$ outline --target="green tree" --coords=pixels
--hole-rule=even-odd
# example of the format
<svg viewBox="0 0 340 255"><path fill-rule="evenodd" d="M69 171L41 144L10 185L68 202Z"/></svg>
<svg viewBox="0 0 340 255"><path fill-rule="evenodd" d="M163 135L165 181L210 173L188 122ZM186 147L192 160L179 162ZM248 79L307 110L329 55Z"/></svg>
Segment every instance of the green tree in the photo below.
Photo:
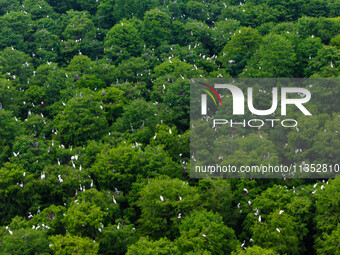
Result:
<svg viewBox="0 0 340 255"><path fill-rule="evenodd" d="M60 154L56 160L55 158L55 164L59 161L62 165L58 165L46 166L40 173L40 177L34 184L35 190L41 201L45 206L54 204L61 205L65 203L70 201L76 194L81 192L80 188L90 189L91 181L87 169L80 170L77 162L73 162L76 166L77 163L77 168L69 167L71 166L64 165L66 160ZM72 162L66 161L72 164Z"/></svg>
<svg viewBox="0 0 340 255"><path fill-rule="evenodd" d="M19 1L17 0L1 0L0 3L0 16L2 16L6 13L12 11L18 10L20 5Z"/></svg>
<svg viewBox="0 0 340 255"><path fill-rule="evenodd" d="M49 254L48 240L46 235L43 231L39 230L25 229L21 229L19 230L13 231L12 230L13 234L8 234L3 238L2 243L0 247L0 252L5 255L14 254L30 255L31 254L40 254L45 255Z"/></svg>
<svg viewBox="0 0 340 255"><path fill-rule="evenodd" d="M179 130L185 130L189 126L188 122L189 110L189 92L190 83L189 78L196 77L203 73L202 70L196 70L195 66L184 62L176 58L169 61L166 61L154 68L155 75L158 79L154 82L153 89L150 100L164 103L164 109L166 113L164 117L167 121L167 123L173 123L177 126Z"/></svg>
<svg viewBox="0 0 340 255"><path fill-rule="evenodd" d="M147 42L150 48L159 46L163 41L168 40L169 40L170 32L170 23L168 14L157 9L153 9L153 10L148 11L145 13L143 25L143 29L144 41Z"/></svg>
<svg viewBox="0 0 340 255"><path fill-rule="evenodd" d="M11 81L9 81L5 79L0 79L0 102L2 105L2 110L11 111L13 115L19 114L18 113L18 106L22 100L22 96L21 92L17 90L17 88L12 84L16 82Z"/></svg>
<svg viewBox="0 0 340 255"><path fill-rule="evenodd" d="M333 18L317 17L319 18L313 17L308 17L306 16L299 19L296 25L299 32L301 36L306 37L312 36L313 37L320 37L323 43L329 43L332 37L338 34L339 28L339 17Z"/></svg>
<svg viewBox="0 0 340 255"><path fill-rule="evenodd" d="M64 13L68 10L73 9L75 9L76 5L76 0L47 0L48 3L54 8L55 12L60 13Z"/></svg>
<svg viewBox="0 0 340 255"><path fill-rule="evenodd" d="M233 200L234 198L230 183L226 180L220 179L217 180L213 179L203 179L199 181L199 186L203 206L208 210L217 213L222 216L223 220L227 225L232 227L236 227L235 217L236 211L233 207Z"/></svg>
<svg viewBox="0 0 340 255"><path fill-rule="evenodd" d="M33 72L33 66L31 61L31 57L30 57L26 54L23 52L14 49L10 47L9 47L5 49L0 53L0 64L2 68L0 69L2 73L9 73L12 79L19 79L20 82L25 83L26 83L27 79Z"/></svg>
<svg viewBox="0 0 340 255"><path fill-rule="evenodd" d="M110 87L98 91L98 92L97 98L103 102L103 108L106 113L106 118L108 121L109 125L113 124L123 113L124 106L127 105L128 102L126 98L125 93L121 90L115 87Z"/></svg>
<svg viewBox="0 0 340 255"><path fill-rule="evenodd" d="M74 56L70 62L67 68L68 71L76 73L79 77L83 74L94 74L99 70L95 62L91 60L88 56L82 55L77 55L79 56Z"/></svg>
<svg viewBox="0 0 340 255"><path fill-rule="evenodd" d="M320 38L311 38L301 39L299 38L296 42L296 46L297 66L296 77L309 77L310 75L313 71L313 69L311 69L311 64L312 60L316 57L319 49L323 46L321 42Z"/></svg>
<svg viewBox="0 0 340 255"><path fill-rule="evenodd" d="M156 124L160 123L160 118L158 114L159 112L156 106L148 102L143 99L138 99L133 101L129 104L124 107L124 111L121 117L117 119L115 125L118 131L123 132L129 130L129 132L142 127L144 122L144 127L147 127L154 131Z"/></svg>
<svg viewBox="0 0 340 255"><path fill-rule="evenodd" d="M188 149L186 145L187 139L186 141L187 136L183 135L179 135L178 132L177 128L175 127L170 128L170 127L164 124L161 124L156 126L155 134L150 140L150 145L152 146L163 145L168 154L172 157L174 161L178 161L182 158L188 157L189 156Z"/></svg>
<svg viewBox="0 0 340 255"><path fill-rule="evenodd" d="M294 51L293 47L290 41L286 39L282 36L274 34L270 34L263 38L263 42L258 50L248 62L244 70L242 76L258 78L263 77L294 77L294 71L296 67L296 55Z"/></svg>
<svg viewBox="0 0 340 255"><path fill-rule="evenodd" d="M205 8L204 4L196 1L190 1L186 3L186 13L190 18L205 22L208 17L208 12L207 8Z"/></svg>
<svg viewBox="0 0 340 255"><path fill-rule="evenodd" d="M140 225L139 229L143 235L149 235L150 237L157 238L164 236L173 239L178 235L178 228L182 220L182 218L189 214L193 209L199 207L199 195L196 188L190 186L186 183L178 179L160 178L150 180L150 183L143 188L140 192L140 197L137 204L141 209L141 217L139 220Z"/></svg>
<svg viewBox="0 0 340 255"><path fill-rule="evenodd" d="M142 18L145 11L139 8L138 4L139 2L142 6L145 2L146 1L141 2L133 0L115 0L113 5L112 3L114 17L112 21L115 23L117 23L121 20L125 18L125 19L129 19L136 15L137 17L141 19Z"/></svg>
<svg viewBox="0 0 340 255"><path fill-rule="evenodd" d="M48 234L48 235L65 234L65 228L61 221L64 216L62 215L66 212L66 208L62 206L51 205L43 210L38 214L35 214L32 219L30 219L27 223L25 222L30 228L35 229L40 228ZM29 212L29 215L32 215L31 212ZM13 220L11 224L12 226L13 224Z"/></svg>
<svg viewBox="0 0 340 255"><path fill-rule="evenodd" d="M312 77L314 78L321 77L339 77L340 71L340 51L335 47L329 46L325 46L320 49L319 50L315 58L313 58L310 62L308 67L310 72L312 73Z"/></svg>
<svg viewBox="0 0 340 255"><path fill-rule="evenodd" d="M98 3L99 5L98 1L94 0L87 1L85 0L76 0L77 5L79 5L79 9L81 10L85 10L91 12L89 13L94 14L97 9Z"/></svg>
<svg viewBox="0 0 340 255"><path fill-rule="evenodd" d="M209 27L207 24L200 21L193 21L189 20L191 21L186 22L184 26L189 39L189 42L196 45L197 48L198 44L203 44L204 48L209 51L212 52L214 51L214 41L212 38L213 30L209 29Z"/></svg>
<svg viewBox="0 0 340 255"><path fill-rule="evenodd" d="M161 254L168 255L172 255L179 254L178 248L171 241L166 238L160 238L159 240L155 241L151 240L147 237L142 237L134 244L129 246L126 254L129 255L150 255L154 254L161 255Z"/></svg>
<svg viewBox="0 0 340 255"><path fill-rule="evenodd" d="M339 235L339 219L340 211L339 203L338 199L340 191L340 179L334 179L327 182L329 184L320 184L323 186L316 187L315 198L316 199L315 204L316 206L314 222L316 229L316 233L315 248L318 254L328 254L334 251L338 252L338 239L336 239Z"/></svg>
<svg viewBox="0 0 340 255"><path fill-rule="evenodd" d="M64 22L67 24L62 34L63 38L67 40L62 41L62 48L61 52L65 59L64 61L66 62L75 55L79 54L92 55L95 59L95 56L101 55L102 49L102 45L96 39L97 35L96 30L94 24L90 18L90 15L86 11L82 12L70 10L71 11L67 11L67 15Z"/></svg>
<svg viewBox="0 0 340 255"><path fill-rule="evenodd" d="M53 9L46 1L42 0L38 2L33 0L24 0L23 3L23 7L28 13L32 14L33 19L39 19L43 17L45 17L49 15L52 16L53 14Z"/></svg>
<svg viewBox="0 0 340 255"><path fill-rule="evenodd" d="M100 191L94 188L86 189L86 193L84 190L78 194L77 198L77 202L81 203L85 203L87 202L95 204L95 205L100 207L101 211L105 212L105 214L102 223L105 225L112 223L117 219L119 218L120 214L120 208L119 203L113 201L113 197L116 200L120 201L121 199L121 193L117 192L111 194L111 192L106 190ZM94 183L93 179L90 183Z"/></svg>
<svg viewBox="0 0 340 255"><path fill-rule="evenodd" d="M52 250L52 254L58 255L85 254L93 255L98 254L99 246L99 244L87 237L81 237L68 233L65 235L59 235L51 236L49 239L51 243L50 249Z"/></svg>
<svg viewBox="0 0 340 255"><path fill-rule="evenodd" d="M24 170L21 166L9 163L6 163L0 170L0 214L1 224L8 224L13 217L17 215L24 215L27 210L37 200L32 187L32 175Z"/></svg>
<svg viewBox="0 0 340 255"><path fill-rule="evenodd" d="M100 228L102 228L102 222L107 213L102 211L100 207L91 202L83 202L79 203L76 199L69 207L64 217L61 221L65 226L66 229L70 234L79 235L83 237L87 237L94 238L100 234Z"/></svg>
<svg viewBox="0 0 340 255"><path fill-rule="evenodd" d="M307 234L305 233L297 232L298 224L293 217L289 215L284 213L280 214L278 210L270 214L260 222L255 223L251 228L254 239L254 243L262 247L271 248L279 253L300 254L302 250L299 243L299 239L301 239Z"/></svg>
<svg viewBox="0 0 340 255"><path fill-rule="evenodd" d="M63 71L65 70L61 70L57 69L53 71L54 67L50 68L52 69L48 74L44 83L44 88L46 96L45 103L45 105L50 106L51 106L51 107L47 109L46 114L51 115L49 116L54 116L58 113L56 112L60 109L53 109L52 105L58 101L60 105L60 101L62 98L62 94L63 90L69 88L67 87L71 87L71 77L67 78L66 75L68 74ZM39 69L38 67L37 72L38 74Z"/></svg>
<svg viewBox="0 0 340 255"><path fill-rule="evenodd" d="M171 27L171 36L169 42L171 44L178 44L182 46L186 46L188 41L188 34L184 33L183 32L185 28L184 24L181 22L176 20L172 22ZM175 13L177 14L181 11L179 11ZM175 15L176 14L174 14L171 16Z"/></svg>
<svg viewBox="0 0 340 255"><path fill-rule="evenodd" d="M320 237L320 238L316 240L317 254L339 254L339 246L338 241L340 238L340 224L338 224L336 228L329 234L327 233L323 233Z"/></svg>
<svg viewBox="0 0 340 255"><path fill-rule="evenodd" d="M64 114L60 113L56 118L57 122L56 122L59 133L58 140L66 146L75 145L83 145L83 141L90 139L97 139L101 137L106 132L107 126L107 122L104 111L100 107L100 103L94 100L94 96L91 94L79 92L78 96L74 97L67 102L64 110Z"/></svg>
<svg viewBox="0 0 340 255"><path fill-rule="evenodd" d="M106 36L104 45L105 47L105 53L108 57L112 59L114 64L120 63L123 59L127 59L131 57L138 57L142 52L143 47L143 43L140 37L139 32L134 26L134 23L124 19L110 29Z"/></svg>
<svg viewBox="0 0 340 255"><path fill-rule="evenodd" d="M15 118L12 113L2 109L0 112L0 129L2 130L0 134L0 144L2 145L0 148L0 166L4 162L8 160L8 157L13 156L9 154L11 154L11 150L15 139L17 135L20 135L22 131L21 126L21 121L16 121Z"/></svg>
<svg viewBox="0 0 340 255"><path fill-rule="evenodd" d="M338 34L332 38L330 42L330 45L333 46L337 47L337 49L340 49L340 34Z"/></svg>
<svg viewBox="0 0 340 255"><path fill-rule="evenodd" d="M260 46L262 39L258 31L250 27L245 27L233 33L235 34L231 39L224 47L221 53L220 60L225 68L229 71L232 76L236 76L241 73L243 68L245 67L247 62L252 56L255 52Z"/></svg>
<svg viewBox="0 0 340 255"><path fill-rule="evenodd" d="M45 143L43 139L39 139L35 137L35 133L42 127L37 126L37 130L33 127L30 135L24 135L17 137L13 145L12 149L13 153L11 156L11 162L22 165L26 169L32 172L35 172L44 168L44 166L50 164L52 160L53 155L49 153L48 145ZM42 124L38 122L43 118L39 115L29 116L30 122L32 119L32 124L37 123ZM16 156L13 154L15 153L19 154ZM39 136L39 134L36 135Z"/></svg>
<svg viewBox="0 0 340 255"><path fill-rule="evenodd" d="M44 132L47 132L47 126L46 128L47 123L45 119L41 115L35 114L33 114L27 118L25 122L23 122L23 127L25 128L26 132L27 135L31 135L38 139L38 137L43 138L44 136ZM37 90L40 91L42 90Z"/></svg>
<svg viewBox="0 0 340 255"><path fill-rule="evenodd" d="M39 64L42 64L48 62L57 62L60 54L59 37L53 34L45 29L41 30L39 30L34 33L33 36L34 43L33 50L34 51L36 56L39 60L35 59Z"/></svg>
<svg viewBox="0 0 340 255"><path fill-rule="evenodd" d="M115 80L116 86L117 84L119 85L123 83L134 82L140 82L142 81L150 83L150 74L151 76L150 64L142 58L140 57L131 57L130 59L124 60L116 67L112 67L109 74L109 78L111 82ZM149 97L145 93L142 94L147 98ZM121 86L124 88L125 84Z"/></svg>
<svg viewBox="0 0 340 255"><path fill-rule="evenodd" d="M13 47L22 51L27 50L27 42L24 42L24 40L27 40L31 33L33 29L33 22L31 19L31 15L27 13L27 15L23 12L15 11L17 12L11 12L0 17L0 33L1 37L0 42L0 49L3 49L12 45Z"/></svg>
<svg viewBox="0 0 340 255"><path fill-rule="evenodd" d="M115 148L109 149L105 148L97 157L96 161L91 169L93 175L100 188L108 188L112 189L116 188L125 192L129 191L131 184L139 178L144 178L153 177L161 175L167 175L173 177L180 177L181 174L179 166L165 153L161 147L146 147L143 151L141 148L141 144L136 143L129 144L120 144Z"/></svg>
<svg viewBox="0 0 340 255"><path fill-rule="evenodd" d="M239 243L233 230L227 226L223 223L222 218L218 213L214 213L210 211L202 210L195 210L189 214L191 215L184 217L182 222L179 228L180 232L180 236L175 242L179 248L182 253L189 252L195 252L205 250L209 251L213 254L230 254L234 250L235 250Z"/></svg>
<svg viewBox="0 0 340 255"><path fill-rule="evenodd" d="M264 255L262 254L271 255L279 254L275 252L271 249L268 249L262 248L258 246L255 245L251 247L246 247L246 250L240 250L236 252L233 252L230 254L235 255L248 255L246 254L253 255Z"/></svg>
<svg viewBox="0 0 340 255"><path fill-rule="evenodd" d="M223 20L214 23L214 28L212 34L213 38L215 38L214 43L214 49L213 53L217 55L221 53L221 52L225 46L233 37L233 33L235 33L240 27L240 22L235 20Z"/></svg>
<svg viewBox="0 0 340 255"><path fill-rule="evenodd" d="M95 31L95 27L92 21L87 17L86 12L71 11L67 11L67 14L69 18L68 24L65 29L63 34L65 38L65 39L72 40L77 40L81 39L83 40L90 39L94 38L96 32Z"/></svg>
<svg viewBox="0 0 340 255"><path fill-rule="evenodd" d="M132 224L119 224L115 225L110 225L104 228L102 233L102 237L100 241L100 248L99 252L103 254L111 255L116 254L126 254L128 246L137 242L136 231Z"/></svg>
<svg viewBox="0 0 340 255"><path fill-rule="evenodd" d="M286 186L276 186L268 188L254 199L250 205L252 210L250 210L244 223L245 225L245 229L250 229L250 230L254 244L264 248L270 248L279 253L298 254L305 251L307 248L304 243L308 238L308 230L307 225L313 217L310 213L312 202L309 196L311 192L310 189L295 188L289 189ZM241 209L244 209L245 205L241 205Z"/></svg>
<svg viewBox="0 0 340 255"><path fill-rule="evenodd" d="M105 29L109 29L115 24L116 20L115 13L115 9L114 7L116 0L102 0L104 1L99 1L99 4L97 8L96 16L98 19L98 23Z"/></svg>
<svg viewBox="0 0 340 255"><path fill-rule="evenodd" d="M53 16L54 18L54 19L47 15L47 16L42 18L35 21L36 31L42 30L46 30L52 34L60 36L62 29L63 31L62 26L60 26L57 20L57 16Z"/></svg>
<svg viewBox="0 0 340 255"><path fill-rule="evenodd" d="M327 2L319 0L313 0L306 2L304 5L304 10L306 14L311 17L327 17L329 12L329 4L327 4Z"/></svg>

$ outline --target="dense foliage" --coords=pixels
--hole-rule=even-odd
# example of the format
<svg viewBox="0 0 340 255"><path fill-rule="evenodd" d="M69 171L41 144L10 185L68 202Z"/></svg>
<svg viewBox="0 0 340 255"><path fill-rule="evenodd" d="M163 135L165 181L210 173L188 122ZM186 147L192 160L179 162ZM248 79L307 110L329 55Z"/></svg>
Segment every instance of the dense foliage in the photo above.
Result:
<svg viewBox="0 0 340 255"><path fill-rule="evenodd" d="M340 77L340 2L336 0L250 0L244 1L130 0L0 0L0 254L253 254L340 254L340 179L255 179L189 179L189 94L190 78L201 77L219 78L226 77L293 77L297 78ZM313 90L321 105L312 105L319 113L308 118L299 117L299 131L278 128L261 130L262 140L246 130L234 130L227 160L235 165L262 160L262 147L270 151L272 164L319 161L340 164L340 87L332 87L326 97Z"/></svg>

